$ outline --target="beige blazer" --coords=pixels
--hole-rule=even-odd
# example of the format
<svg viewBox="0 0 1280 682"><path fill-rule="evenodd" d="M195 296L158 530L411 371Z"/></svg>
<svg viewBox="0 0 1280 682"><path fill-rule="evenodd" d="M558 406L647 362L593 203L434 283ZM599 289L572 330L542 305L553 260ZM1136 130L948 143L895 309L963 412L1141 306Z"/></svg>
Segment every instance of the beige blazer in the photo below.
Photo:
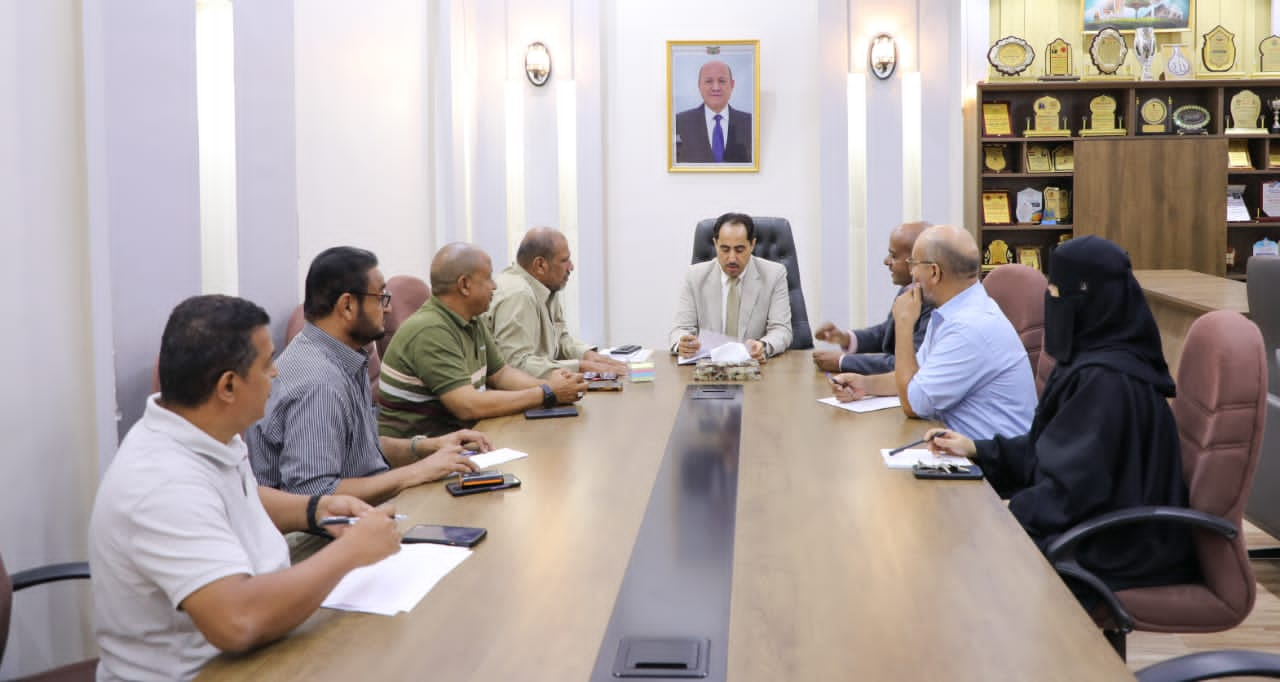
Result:
<svg viewBox="0 0 1280 682"><path fill-rule="evenodd" d="M768 356L779 354L788 348L792 339L791 316L785 266L753 255L741 276L739 329L726 332L723 327L721 268L715 259L690 266L681 289L674 325L670 333L668 347L674 350L682 334L698 335L700 328L745 339L757 339L763 341Z"/></svg>

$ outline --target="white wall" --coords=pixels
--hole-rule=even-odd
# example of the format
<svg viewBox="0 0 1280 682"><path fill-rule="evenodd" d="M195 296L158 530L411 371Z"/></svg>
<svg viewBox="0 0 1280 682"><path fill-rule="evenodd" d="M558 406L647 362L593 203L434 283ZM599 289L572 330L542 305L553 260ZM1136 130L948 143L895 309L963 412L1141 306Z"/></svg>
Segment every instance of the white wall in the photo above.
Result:
<svg viewBox="0 0 1280 682"><path fill-rule="evenodd" d="M10 572L51 562L85 560L88 514L97 479L94 367L89 328L89 262L87 245L78 2L0 1L0 232L9 256L0 272L0 288L10 299L5 333L0 336L0 371L8 385L0 412L0 430L6 440L0 459L0 481L6 482L0 498L0 551ZM66 584L34 588L18 595L1 678L5 679L92 655L87 585Z"/></svg>
<svg viewBox="0 0 1280 682"><path fill-rule="evenodd" d="M429 4L418 0L384 0L374 3L354 3L347 0L309 0L295 3L297 201L299 217L297 279L301 283L312 258L327 247L347 244L369 249L377 253L384 275L412 274L425 279L434 250L427 133L430 129L428 92Z"/></svg>
<svg viewBox="0 0 1280 682"><path fill-rule="evenodd" d="M665 0L645 3L617 3L606 15L603 44L606 81L604 120L607 246L608 341L665 345L683 275L689 264L694 226L701 219L732 211L788 217L793 227L807 307L812 311L821 310L819 199L818 157L820 32L816 5L809 3L779 3L761 0L732 3L691 3ZM667 173L666 40L738 39L760 39L760 126L759 173Z"/></svg>

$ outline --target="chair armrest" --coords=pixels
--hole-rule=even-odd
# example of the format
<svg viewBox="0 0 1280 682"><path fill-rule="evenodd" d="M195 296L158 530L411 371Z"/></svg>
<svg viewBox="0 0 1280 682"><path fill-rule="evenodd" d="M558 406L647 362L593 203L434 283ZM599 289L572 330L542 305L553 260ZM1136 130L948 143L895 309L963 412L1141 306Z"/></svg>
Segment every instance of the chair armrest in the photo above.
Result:
<svg viewBox="0 0 1280 682"><path fill-rule="evenodd" d="M1078 524L1061 535L1044 551L1051 563L1072 559L1079 544L1084 540L1100 532L1116 527L1138 523L1169 522L1192 526L1215 532L1229 539L1234 539L1240 530L1228 521L1218 516L1187 508L1160 506L1143 506L1110 512Z"/></svg>
<svg viewBox="0 0 1280 682"><path fill-rule="evenodd" d="M88 562L80 561L46 565L13 573L11 577L14 591L50 582L74 579L88 579L90 575Z"/></svg>
<svg viewBox="0 0 1280 682"><path fill-rule="evenodd" d="M1223 650L1196 653L1182 656L1157 663L1138 671L1136 675L1139 682L1189 682L1227 677L1250 676L1280 677L1280 655L1264 652L1240 650Z"/></svg>

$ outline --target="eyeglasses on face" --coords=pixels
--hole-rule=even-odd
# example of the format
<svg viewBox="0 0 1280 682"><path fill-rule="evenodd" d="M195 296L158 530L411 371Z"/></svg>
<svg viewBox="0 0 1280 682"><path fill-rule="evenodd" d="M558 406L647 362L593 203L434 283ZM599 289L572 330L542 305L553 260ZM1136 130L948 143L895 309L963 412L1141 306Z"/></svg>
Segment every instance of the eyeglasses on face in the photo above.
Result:
<svg viewBox="0 0 1280 682"><path fill-rule="evenodd" d="M914 267L917 265L937 265L938 263L932 260L919 260L908 258L906 261L909 267Z"/></svg>
<svg viewBox="0 0 1280 682"><path fill-rule="evenodd" d="M391 300L391 294L386 292L376 293L353 291L351 292L347 292L353 295L368 296L377 297L379 300L382 307L389 307Z"/></svg>

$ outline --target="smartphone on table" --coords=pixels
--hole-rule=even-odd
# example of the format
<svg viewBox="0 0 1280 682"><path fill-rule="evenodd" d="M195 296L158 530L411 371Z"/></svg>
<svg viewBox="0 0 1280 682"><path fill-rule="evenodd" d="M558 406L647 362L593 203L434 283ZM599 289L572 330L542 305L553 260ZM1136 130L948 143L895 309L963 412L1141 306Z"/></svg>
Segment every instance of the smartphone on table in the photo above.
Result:
<svg viewBox="0 0 1280 682"><path fill-rule="evenodd" d="M402 543L428 543L467 547L472 547L483 539L488 531L484 528L427 524L419 524L409 529L402 538Z"/></svg>

